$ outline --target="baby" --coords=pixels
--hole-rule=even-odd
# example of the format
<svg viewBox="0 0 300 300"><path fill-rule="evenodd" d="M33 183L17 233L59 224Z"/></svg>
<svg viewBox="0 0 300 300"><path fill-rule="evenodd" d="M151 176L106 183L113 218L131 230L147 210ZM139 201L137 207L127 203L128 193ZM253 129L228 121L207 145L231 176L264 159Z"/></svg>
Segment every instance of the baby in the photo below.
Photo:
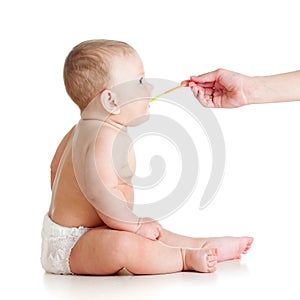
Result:
<svg viewBox="0 0 300 300"><path fill-rule="evenodd" d="M64 69L64 80L67 92L80 109L82 118L65 136L58 147L51 165L51 179L52 197L49 211L44 220L42 234L42 250L41 261L44 269L48 272L59 274L78 274L101 275L114 274L124 268L133 274L158 274L178 272L185 270L201 272L214 272L219 261L238 259L251 247L253 239L248 237L193 238L179 235L164 229L159 222L149 218L140 218L133 213L134 190L130 182L135 170L135 158L132 143L127 133L127 126L135 126L145 121L149 113L152 86L143 79L144 71L142 62L136 51L126 43L112 40L90 40L82 43L73 48L66 59Z"/></svg>

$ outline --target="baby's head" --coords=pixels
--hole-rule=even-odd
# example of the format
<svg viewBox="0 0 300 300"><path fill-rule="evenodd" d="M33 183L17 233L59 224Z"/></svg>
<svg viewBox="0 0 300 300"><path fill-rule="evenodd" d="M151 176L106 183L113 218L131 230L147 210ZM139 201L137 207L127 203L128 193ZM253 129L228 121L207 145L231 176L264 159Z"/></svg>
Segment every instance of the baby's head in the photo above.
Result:
<svg viewBox="0 0 300 300"><path fill-rule="evenodd" d="M143 84L144 71L142 62L135 49L126 43L120 41L108 40L89 40L81 43L73 48L66 59L64 67L64 81L67 92L71 98L78 106L82 113L91 101L98 97L106 110L110 113L116 115L120 114L120 104L124 105L124 100L135 97L137 98L146 97L150 98L149 88L141 87ZM124 106L122 111L126 112L126 107Z"/></svg>

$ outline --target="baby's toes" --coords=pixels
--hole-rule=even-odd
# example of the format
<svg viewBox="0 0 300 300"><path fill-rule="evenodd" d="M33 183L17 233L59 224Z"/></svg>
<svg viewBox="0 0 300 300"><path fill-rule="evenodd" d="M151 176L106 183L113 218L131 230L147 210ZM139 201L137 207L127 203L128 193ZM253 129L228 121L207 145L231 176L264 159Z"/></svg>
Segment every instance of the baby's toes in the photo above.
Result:
<svg viewBox="0 0 300 300"><path fill-rule="evenodd" d="M249 238L251 237L247 238L246 243L242 252L244 254L246 254L249 249L250 249L253 242L253 238Z"/></svg>
<svg viewBox="0 0 300 300"><path fill-rule="evenodd" d="M217 248L211 248L213 249L209 249L206 261L207 261L207 271L211 273L216 271L217 261Z"/></svg>
<svg viewBox="0 0 300 300"><path fill-rule="evenodd" d="M209 255L207 256L213 257L217 257L218 253L218 248L210 248L207 253Z"/></svg>

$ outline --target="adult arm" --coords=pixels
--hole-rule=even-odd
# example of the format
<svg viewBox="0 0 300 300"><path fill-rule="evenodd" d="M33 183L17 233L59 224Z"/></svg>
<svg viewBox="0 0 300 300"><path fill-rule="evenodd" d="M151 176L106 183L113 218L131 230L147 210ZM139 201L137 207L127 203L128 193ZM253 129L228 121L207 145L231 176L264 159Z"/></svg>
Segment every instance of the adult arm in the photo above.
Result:
<svg viewBox="0 0 300 300"><path fill-rule="evenodd" d="M195 96L203 106L214 108L232 108L250 104L255 104L296 101L300 100L300 71L298 71L268 76L258 76L252 77L223 69L218 69L218 70L197 76L191 76L191 81L190 86Z"/></svg>

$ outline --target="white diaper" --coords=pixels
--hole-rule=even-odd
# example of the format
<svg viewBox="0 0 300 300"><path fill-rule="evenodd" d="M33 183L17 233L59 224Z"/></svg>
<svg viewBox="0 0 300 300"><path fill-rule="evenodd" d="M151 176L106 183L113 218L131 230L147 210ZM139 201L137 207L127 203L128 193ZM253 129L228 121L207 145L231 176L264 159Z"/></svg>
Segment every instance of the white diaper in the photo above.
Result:
<svg viewBox="0 0 300 300"><path fill-rule="evenodd" d="M41 261L42 265L46 272L58 274L72 274L69 264L69 260L70 254L72 249L83 234L91 229L80 226L79 228L65 227L59 225L55 223L46 215L43 222L42 237L42 244Z"/></svg>

